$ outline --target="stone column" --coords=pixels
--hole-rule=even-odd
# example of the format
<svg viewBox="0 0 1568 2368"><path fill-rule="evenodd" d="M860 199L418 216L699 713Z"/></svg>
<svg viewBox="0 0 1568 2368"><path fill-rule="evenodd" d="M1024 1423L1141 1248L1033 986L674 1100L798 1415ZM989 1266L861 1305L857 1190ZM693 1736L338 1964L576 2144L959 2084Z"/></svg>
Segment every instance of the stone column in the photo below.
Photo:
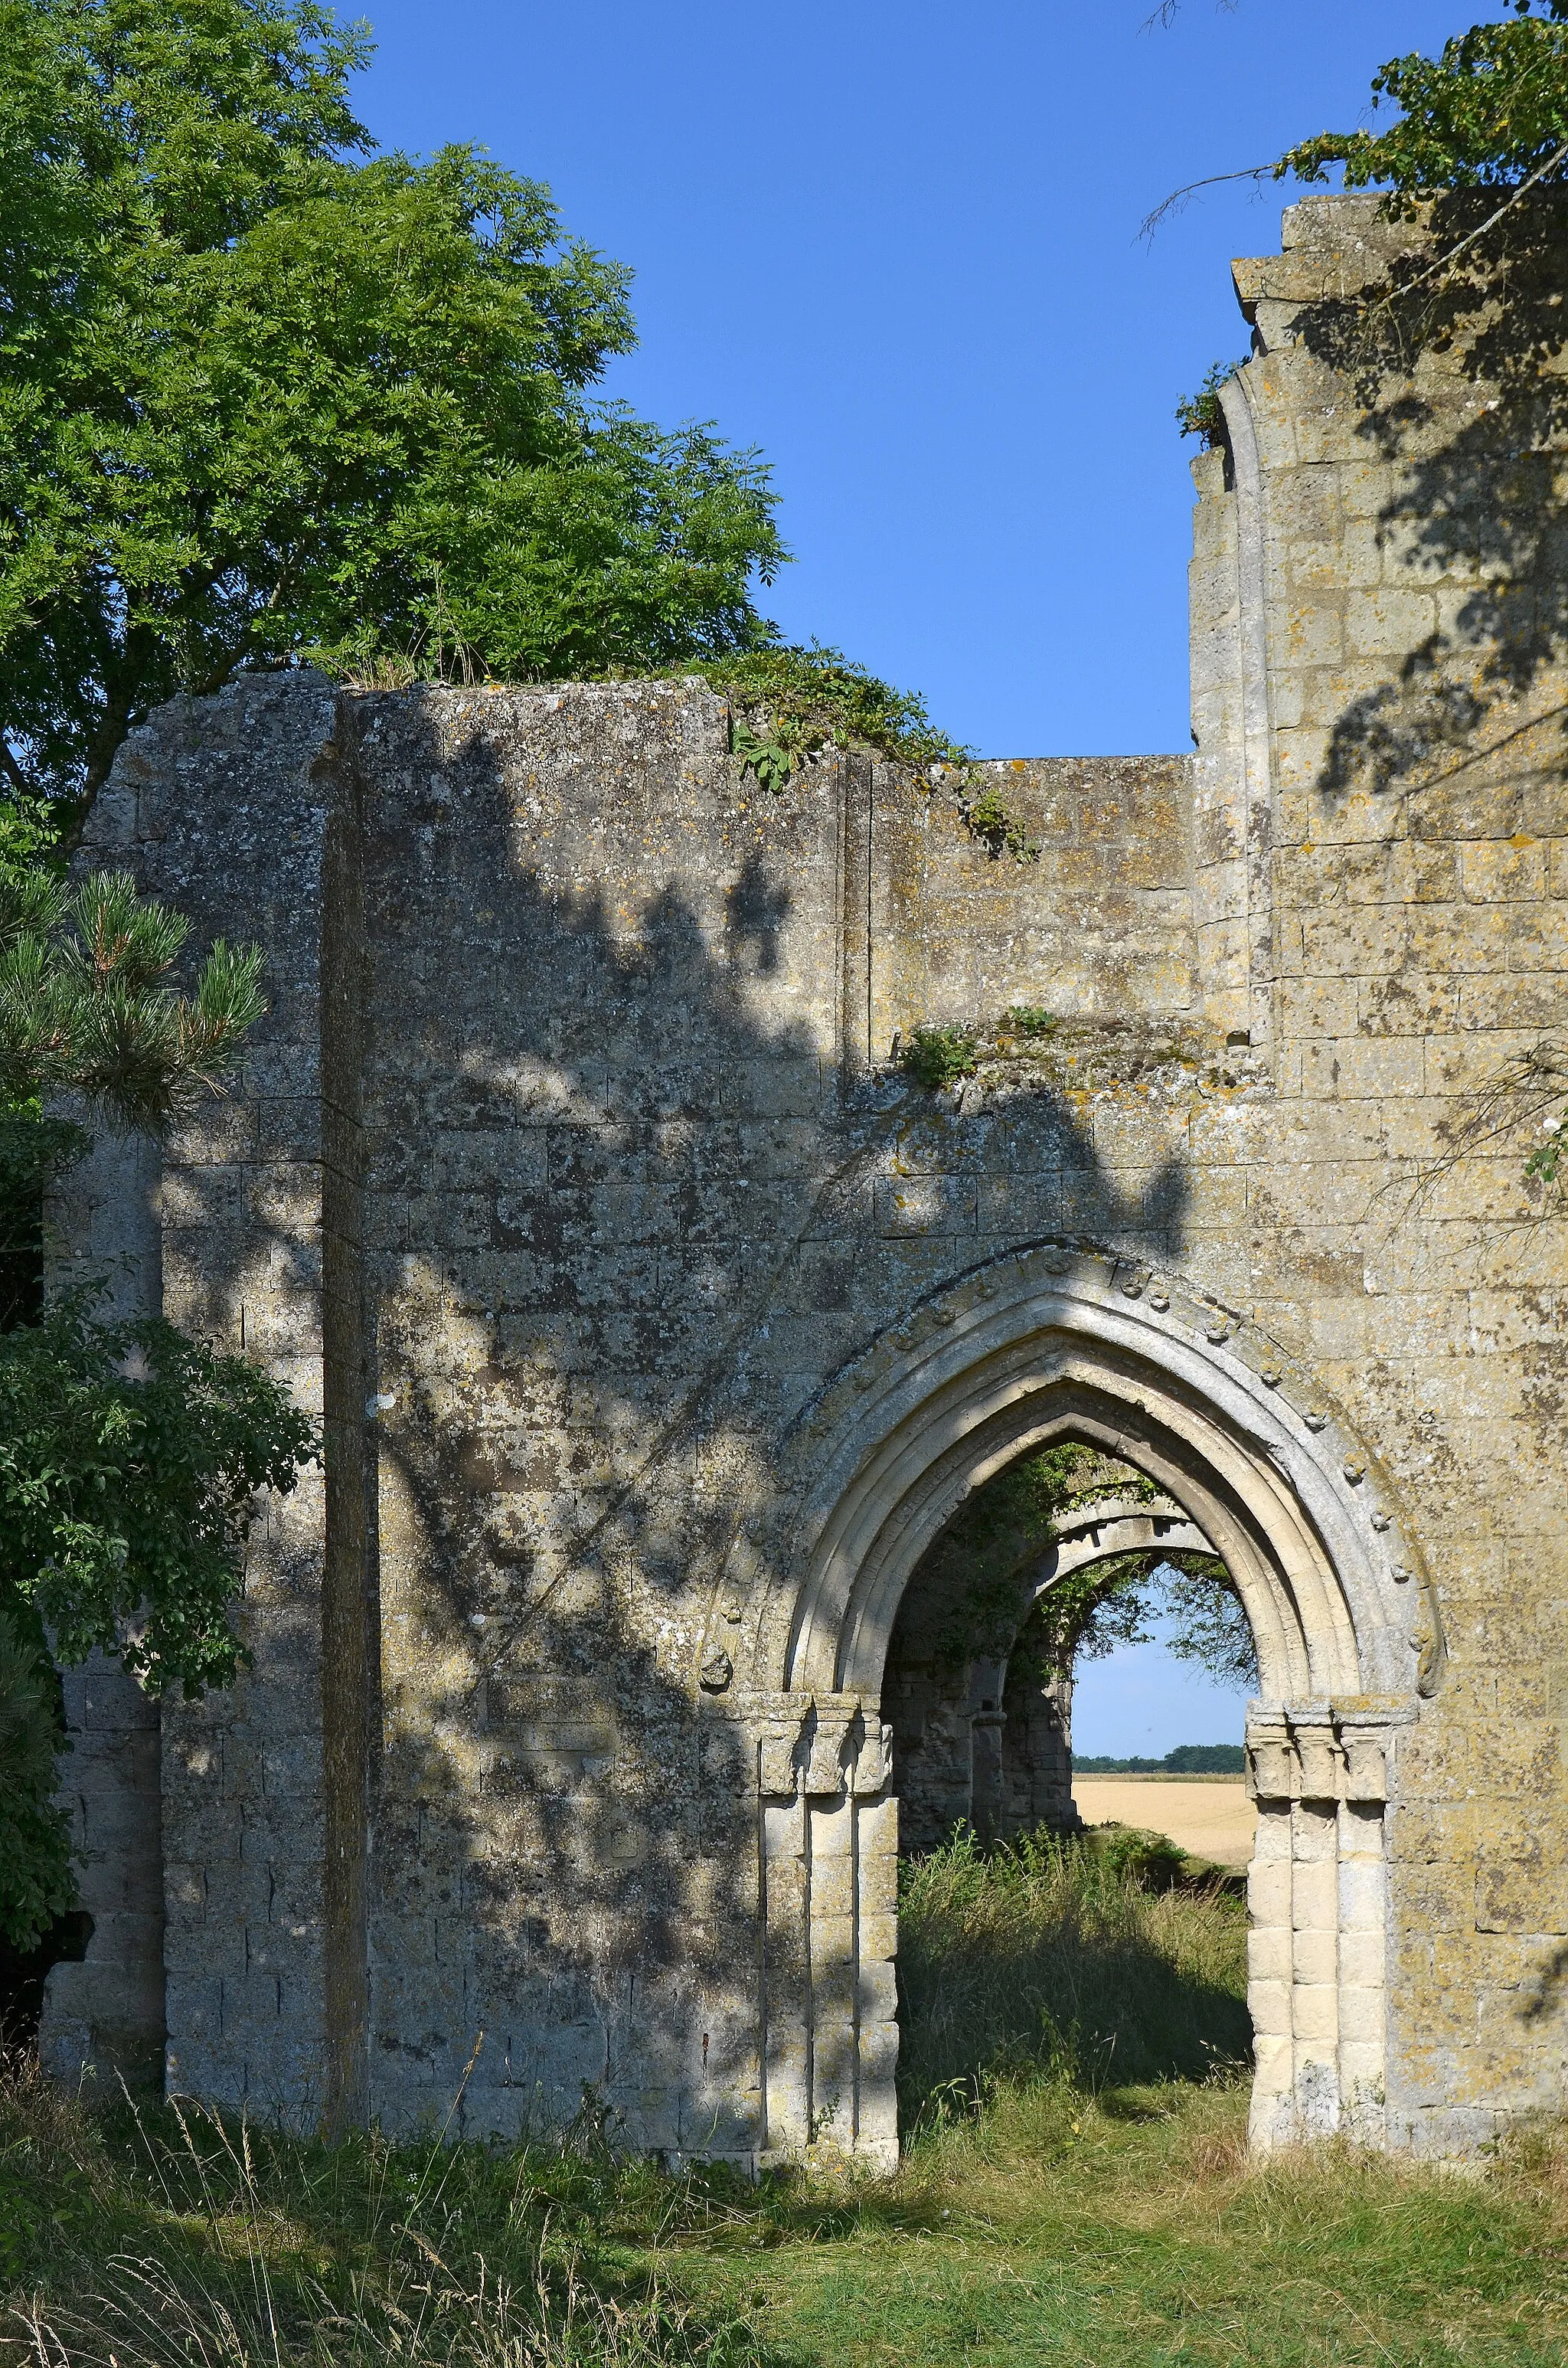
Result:
<svg viewBox="0 0 1568 2368"><path fill-rule="evenodd" d="M1386 2131L1385 2090L1388 2050L1389 1891L1386 1864L1388 1772L1392 1734L1381 1721L1345 1713L1340 1724L1346 1759L1346 1795L1338 1811L1339 2076L1344 2123L1349 2134L1368 2143L1382 2143Z"/></svg>
<svg viewBox="0 0 1568 2368"><path fill-rule="evenodd" d="M811 2030L809 1962L809 1817L806 1802L792 1791L783 1797L763 1798L760 1806L762 1960L763 2145L766 2158L785 2161L801 2157L811 2143ZM794 1784L794 1771L787 1766L773 1780L780 1795L785 1783Z"/></svg>
<svg viewBox="0 0 1568 2368"><path fill-rule="evenodd" d="M1385 1806L1397 1729L1414 1714L1410 1705L1390 1703L1254 1705L1247 1729L1248 1777L1259 1816L1249 1878L1249 2004L1255 2032L1254 2144L1263 2146L1342 2131L1373 2143L1382 2136L1387 2040Z"/></svg>
<svg viewBox="0 0 1568 2368"><path fill-rule="evenodd" d="M1296 2112L1304 2132L1328 2134L1338 2123L1338 1799L1343 1768L1327 1705L1302 1709L1292 1716L1298 1769L1298 1793L1291 1815L1292 2030Z"/></svg>
<svg viewBox="0 0 1568 2368"><path fill-rule="evenodd" d="M759 1755L763 1942L762 2039L766 2109L765 2161L844 2156L890 2172L898 2161L896 1991L897 1804L891 1792L886 1731L854 1701L781 1711L764 1734Z"/></svg>
<svg viewBox="0 0 1568 2368"><path fill-rule="evenodd" d="M1006 1829L1006 1804L1004 1783L1004 1736L1007 1718L1002 1703L1006 1664L992 1659L977 1659L971 1666L970 1697L971 1770L970 1778L970 1818L976 1833L984 1841L998 1839Z"/></svg>
<svg viewBox="0 0 1568 2368"><path fill-rule="evenodd" d="M1003 1697L1007 1717L1003 1736L1005 1833L1015 1834L1044 1827L1055 1832L1072 1833L1083 1827L1073 1796L1071 1723L1072 1679L1054 1679L1042 1685L1033 1678L1016 1681L1011 1673Z"/></svg>
<svg viewBox="0 0 1568 2368"><path fill-rule="evenodd" d="M885 1782L873 1794L856 1797L858 1889L857 1978L858 2072L855 2143L858 2158L891 2174L898 2166L899 2145L896 2072L899 2045L895 1962L897 1942L898 1802Z"/></svg>
<svg viewBox="0 0 1568 2368"><path fill-rule="evenodd" d="M1252 1713L1247 1728L1248 1789L1256 1800L1257 1813L1253 1858L1248 1872L1248 2004L1254 2030L1255 2078L1251 2118L1253 2143L1267 2145L1281 2135L1289 2119L1294 2082L1292 2031L1291 1788L1290 1730L1286 1719Z"/></svg>

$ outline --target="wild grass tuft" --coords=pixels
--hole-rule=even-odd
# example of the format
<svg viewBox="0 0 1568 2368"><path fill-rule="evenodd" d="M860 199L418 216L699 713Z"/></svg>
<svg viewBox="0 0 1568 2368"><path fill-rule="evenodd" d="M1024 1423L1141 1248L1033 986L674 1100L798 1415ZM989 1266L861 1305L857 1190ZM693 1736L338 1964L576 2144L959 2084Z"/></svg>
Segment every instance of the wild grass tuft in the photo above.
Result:
<svg viewBox="0 0 1568 2368"><path fill-rule="evenodd" d="M1568 2351L1568 2131L1546 2123L1519 2130L1467 2178L1330 2144L1257 2160L1245 2150L1246 2083L1227 2046L1240 2034L1241 1907L1158 1838L1120 1831L1066 1847L1041 1840L988 1853L965 1841L906 1868L904 1884L906 2077L921 2119L903 2168L891 2182L778 2172L753 2186L722 2168L673 2172L613 2153L591 2112L551 2145L394 2143L369 2130L334 2149L189 2109L86 2111L17 2065L0 2083L0 2363L14 2368L1560 2368Z"/></svg>
<svg viewBox="0 0 1568 2368"><path fill-rule="evenodd" d="M905 2010L900 2076L906 2127L983 2104L1000 2086L1049 2079L1083 2092L1162 2079L1199 2079L1235 2073L1250 2057L1251 2031L1244 2002L1246 1910L1218 1881L1184 1887L1182 1855L1161 1837L1128 1832L1061 1839L1041 1832L990 1851L965 1832L938 1852L905 1863L901 1885L900 1976Z"/></svg>
<svg viewBox="0 0 1568 2368"><path fill-rule="evenodd" d="M13 2062L0 2088L0 2284L12 2294L0 2320L0 2359L51 2368L761 2368L768 2356L744 2316L687 2299L663 2276L664 2241L699 2180L670 2181L646 2165L616 2161L595 2143L500 2150L440 2143L392 2146L370 2132L332 2149L186 2105L93 2114L47 2088L33 2069Z"/></svg>

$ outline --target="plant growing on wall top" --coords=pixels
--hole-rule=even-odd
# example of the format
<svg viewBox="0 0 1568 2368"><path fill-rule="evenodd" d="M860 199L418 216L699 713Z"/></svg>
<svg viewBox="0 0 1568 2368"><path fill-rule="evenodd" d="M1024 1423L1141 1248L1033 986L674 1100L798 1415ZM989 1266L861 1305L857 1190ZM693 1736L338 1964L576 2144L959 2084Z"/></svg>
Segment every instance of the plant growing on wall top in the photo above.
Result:
<svg viewBox="0 0 1568 2368"><path fill-rule="evenodd" d="M370 59L369 31L303 0L0 0L0 772L14 791L91 800L131 727L173 694L213 692L243 671L311 661L358 685L701 672L737 698L736 753L771 788L826 746L862 746L923 771L953 767L960 810L969 812L967 754L936 730L920 704L832 651L785 647L756 599L787 558L767 463L702 423L666 431L594 393L608 364L635 345L627 270L567 233L548 188L459 143L424 162L381 152L352 109L350 82ZM997 814L976 825L1002 852L1023 852L1023 834Z"/></svg>
<svg viewBox="0 0 1568 2368"><path fill-rule="evenodd" d="M1219 391L1243 363L1218 361L1211 365L1195 393L1177 402L1175 416L1183 435L1198 434L1207 449L1218 448L1225 441L1225 426Z"/></svg>
<svg viewBox="0 0 1568 2368"><path fill-rule="evenodd" d="M1346 189L1384 188L1403 202L1468 188L1515 190L1568 179L1568 0L1505 0L1502 20L1475 24L1447 40L1436 59L1415 51L1385 63L1372 77L1371 108L1395 107L1399 117L1385 129L1320 132L1292 144L1274 162L1211 176L1176 192L1145 221L1145 233L1198 190L1220 180L1294 176L1310 183L1324 181L1329 166L1339 166ZM1150 22L1172 23L1178 0L1165 0Z"/></svg>
<svg viewBox="0 0 1568 2368"><path fill-rule="evenodd" d="M1372 78L1372 108L1392 103L1400 117L1385 130L1324 132L1294 144L1270 168L1277 178L1290 173L1308 182L1322 181L1331 165L1340 165L1346 188L1387 188L1403 200L1464 188L1513 189L1568 178L1568 0L1511 0L1502 22L1477 24L1448 40L1436 59L1414 51L1386 63Z"/></svg>

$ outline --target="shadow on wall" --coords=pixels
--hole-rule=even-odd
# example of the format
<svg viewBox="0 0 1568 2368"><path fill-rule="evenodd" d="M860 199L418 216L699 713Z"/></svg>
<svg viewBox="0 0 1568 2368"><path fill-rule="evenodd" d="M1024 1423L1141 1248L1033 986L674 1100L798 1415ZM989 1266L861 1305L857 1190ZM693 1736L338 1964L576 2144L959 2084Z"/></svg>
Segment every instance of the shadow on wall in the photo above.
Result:
<svg viewBox="0 0 1568 2368"><path fill-rule="evenodd" d="M757 2031L756 1794L735 1724L697 1679L698 1645L747 1499L828 1377L953 1276L1034 1240L1080 1235L1168 1260L1179 1251L1187 1182L1174 1157L1126 1186L1103 1171L1080 1117L1046 1093L966 1110L895 1075L841 1075L801 1010L811 956L791 950L801 916L789 851L745 853L711 914L676 884L653 893L557 883L520 837L517 791L494 731L443 749L418 696L347 703L366 800L365 1265L379 1360L363 1395L378 1410L381 1755L372 1770L370 2106L394 2126L445 2112L482 2031L460 2125L505 2133L593 2110L635 2147L744 2153L757 2146ZM260 1635L236 1716L263 1731L290 1651L286 1624ZM253 1261L290 1260L305 1292L314 1247L278 1230ZM181 1182L199 1201L232 1189L226 1170L187 1168ZM212 1278L210 1321L229 1330L231 1278ZM231 1716L222 1702L197 1713L216 1730Z"/></svg>
<svg viewBox="0 0 1568 2368"><path fill-rule="evenodd" d="M1400 464L1399 487L1376 518L1381 546L1397 555L1413 591L1441 578L1437 623L1409 648L1391 679L1353 700L1335 723L1318 787L1334 797L1357 790L1474 796L1484 788L1478 770L1495 757L1515 767L1520 812L1497 819L1500 833L1527 825L1521 799L1532 778L1561 779L1568 764L1563 734L1568 705L1554 677L1568 659L1568 510L1562 457L1568 426L1568 312L1563 305L1568 202L1543 191L1513 206L1488 230L1496 192L1456 194L1432 208L1429 238L1392 266L1386 281L1362 298L1314 304L1300 324L1308 349L1348 381L1365 415L1358 430L1382 461ZM1456 394L1463 424L1452 426Z"/></svg>

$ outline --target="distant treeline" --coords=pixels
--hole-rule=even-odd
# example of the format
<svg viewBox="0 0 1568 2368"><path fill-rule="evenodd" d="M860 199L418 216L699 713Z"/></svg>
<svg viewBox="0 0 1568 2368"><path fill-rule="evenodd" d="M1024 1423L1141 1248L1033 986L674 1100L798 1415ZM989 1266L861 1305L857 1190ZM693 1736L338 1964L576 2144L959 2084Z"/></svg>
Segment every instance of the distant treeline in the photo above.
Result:
<svg viewBox="0 0 1568 2368"><path fill-rule="evenodd" d="M1074 1755L1073 1764L1075 1774L1229 1774L1244 1772L1244 1752L1241 1745L1220 1744L1216 1745L1186 1745L1175 1748L1162 1759Z"/></svg>

